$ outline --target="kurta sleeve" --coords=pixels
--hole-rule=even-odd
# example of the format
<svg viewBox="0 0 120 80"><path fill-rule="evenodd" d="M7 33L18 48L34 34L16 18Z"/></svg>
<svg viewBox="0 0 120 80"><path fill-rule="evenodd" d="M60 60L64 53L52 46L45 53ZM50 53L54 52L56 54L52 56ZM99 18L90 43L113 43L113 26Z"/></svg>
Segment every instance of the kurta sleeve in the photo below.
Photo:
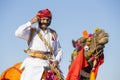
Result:
<svg viewBox="0 0 120 80"><path fill-rule="evenodd" d="M16 36L27 41L28 41L29 37L30 31L31 22L27 22L27 23L20 26L18 28L15 32L15 36Z"/></svg>
<svg viewBox="0 0 120 80"><path fill-rule="evenodd" d="M55 57L56 55L55 60L59 62L60 62L63 54L63 52L59 42L59 41L58 37L56 40L55 51Z"/></svg>

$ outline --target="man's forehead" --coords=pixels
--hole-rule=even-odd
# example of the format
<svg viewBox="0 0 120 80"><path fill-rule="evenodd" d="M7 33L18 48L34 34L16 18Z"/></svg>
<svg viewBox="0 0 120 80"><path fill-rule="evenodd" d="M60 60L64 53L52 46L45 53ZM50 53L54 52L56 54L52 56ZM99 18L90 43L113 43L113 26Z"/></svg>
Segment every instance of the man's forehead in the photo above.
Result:
<svg viewBox="0 0 120 80"><path fill-rule="evenodd" d="M50 19L47 17L43 17L40 19Z"/></svg>

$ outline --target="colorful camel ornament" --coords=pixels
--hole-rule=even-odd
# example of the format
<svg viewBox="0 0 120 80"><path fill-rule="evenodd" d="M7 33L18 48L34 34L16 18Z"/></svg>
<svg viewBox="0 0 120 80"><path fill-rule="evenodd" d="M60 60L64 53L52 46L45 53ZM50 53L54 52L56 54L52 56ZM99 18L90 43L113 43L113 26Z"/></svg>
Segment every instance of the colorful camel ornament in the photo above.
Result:
<svg viewBox="0 0 120 80"><path fill-rule="evenodd" d="M104 61L104 53L103 55L105 44L109 43L108 42L108 38L109 38L108 32L107 34L103 29L99 29L98 27L96 28L95 29L93 34L90 33L89 35L88 33L85 29L85 31L83 31L83 36L79 38L79 39L75 41L76 40L72 40L73 46L75 48L72 54L71 55L71 63L69 67L69 71L67 75L66 80L96 80L97 74L99 67Z"/></svg>

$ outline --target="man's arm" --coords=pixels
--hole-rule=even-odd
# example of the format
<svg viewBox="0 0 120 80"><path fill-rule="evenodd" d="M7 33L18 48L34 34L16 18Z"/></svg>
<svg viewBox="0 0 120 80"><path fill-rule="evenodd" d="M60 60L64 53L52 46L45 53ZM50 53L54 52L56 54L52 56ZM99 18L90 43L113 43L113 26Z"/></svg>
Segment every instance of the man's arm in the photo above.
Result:
<svg viewBox="0 0 120 80"><path fill-rule="evenodd" d="M36 17L32 17L34 18L32 19L28 22L18 27L18 28L15 33L16 36L25 40L28 41L30 32L31 25L35 23L36 21L37 23L38 18L37 20L37 16L34 16Z"/></svg>
<svg viewBox="0 0 120 80"><path fill-rule="evenodd" d="M58 38L56 38L56 47L55 45L56 48L55 53L56 59L55 57L55 62L56 64L60 63L62 56L63 52L59 42Z"/></svg>

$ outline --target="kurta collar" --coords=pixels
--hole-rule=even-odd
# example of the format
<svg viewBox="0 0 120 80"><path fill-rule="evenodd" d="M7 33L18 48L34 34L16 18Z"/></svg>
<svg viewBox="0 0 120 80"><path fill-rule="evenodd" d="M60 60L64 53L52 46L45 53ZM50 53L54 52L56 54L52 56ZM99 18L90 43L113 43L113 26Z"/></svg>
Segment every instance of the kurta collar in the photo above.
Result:
<svg viewBox="0 0 120 80"><path fill-rule="evenodd" d="M39 28L36 30L45 35L49 33L50 31L50 29L48 27L44 33L43 30Z"/></svg>

